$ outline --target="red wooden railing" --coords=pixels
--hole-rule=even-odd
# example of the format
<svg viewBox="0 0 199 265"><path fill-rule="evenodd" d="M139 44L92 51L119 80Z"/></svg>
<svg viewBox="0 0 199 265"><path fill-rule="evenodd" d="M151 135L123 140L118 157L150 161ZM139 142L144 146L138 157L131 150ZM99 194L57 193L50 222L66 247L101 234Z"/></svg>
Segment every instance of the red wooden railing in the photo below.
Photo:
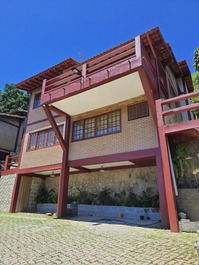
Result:
<svg viewBox="0 0 199 265"><path fill-rule="evenodd" d="M176 115L183 112L188 112L192 111L197 110L199 109L199 102L197 103L192 103L187 105L171 108L170 108L166 110L163 109L163 106L168 105L169 107L171 103L175 103L180 101L184 101L188 99L195 98L199 97L199 92L192 92L194 93L190 93L168 99L163 100L163 99L156 100L156 108L158 117L161 122L161 126L165 126L165 133L173 133L179 131L193 129L197 129L198 131L199 125L199 120L195 117L191 119L184 121L183 119L173 124L166 124L165 120L164 118L170 115Z"/></svg>
<svg viewBox="0 0 199 265"><path fill-rule="evenodd" d="M12 156L8 155L7 155L5 160L3 164L1 166L3 170L9 170L7 169L17 168L18 166L19 159L19 155Z"/></svg>

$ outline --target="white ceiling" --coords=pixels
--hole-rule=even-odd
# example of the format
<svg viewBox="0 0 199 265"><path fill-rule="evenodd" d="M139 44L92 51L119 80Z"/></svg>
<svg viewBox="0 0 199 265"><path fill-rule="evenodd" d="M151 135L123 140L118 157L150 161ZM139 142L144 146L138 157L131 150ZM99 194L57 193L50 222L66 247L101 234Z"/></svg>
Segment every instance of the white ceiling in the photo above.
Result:
<svg viewBox="0 0 199 265"><path fill-rule="evenodd" d="M96 109L111 105L135 97L137 97L144 94L144 92L138 72L136 72L107 83L88 90L84 92L78 94L53 103L52 105L61 110L72 116L90 111Z"/></svg>

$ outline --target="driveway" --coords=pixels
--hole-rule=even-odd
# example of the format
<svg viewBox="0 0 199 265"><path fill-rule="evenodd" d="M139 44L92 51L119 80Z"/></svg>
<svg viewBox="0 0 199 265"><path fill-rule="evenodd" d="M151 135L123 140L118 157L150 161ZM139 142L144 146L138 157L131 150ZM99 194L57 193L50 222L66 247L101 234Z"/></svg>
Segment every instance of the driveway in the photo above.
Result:
<svg viewBox="0 0 199 265"><path fill-rule="evenodd" d="M170 231L151 228L146 228L114 223L107 223L106 220L102 221L95 220L91 221L67 220L59 220L55 218L36 214L2 214L0 216L0 264L18 265L25 264L23 265L34 264L38 265L49 264L67 264L71 265L104 264L109 265L116 264L125 265L138 264L142 265L149 264L155 264L160 265L165 264L169 264L178 265L176 264L189 265L198 264L198 261L194 244L197 238L197 234L191 233L171 233Z"/></svg>

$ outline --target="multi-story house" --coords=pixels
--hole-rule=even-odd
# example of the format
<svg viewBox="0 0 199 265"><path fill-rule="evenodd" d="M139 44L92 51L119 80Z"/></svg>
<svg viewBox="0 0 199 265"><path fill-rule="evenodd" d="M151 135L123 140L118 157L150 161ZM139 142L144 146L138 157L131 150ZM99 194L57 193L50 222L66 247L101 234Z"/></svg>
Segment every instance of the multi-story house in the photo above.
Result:
<svg viewBox="0 0 199 265"><path fill-rule="evenodd" d="M53 184L58 189L57 216L62 218L66 213L66 206L68 195L74 193L79 189L86 189L92 192L96 189L101 189L107 187L115 191L132 189L138 193L150 186L159 193L159 202L162 225L178 232L178 222L175 193L175 180L170 153L170 145L175 141L179 142L198 139L198 121L193 119L192 110L198 108L198 104L190 104L189 99L199 94L194 93L189 69L185 61L178 63L169 44L165 42L158 27L131 40L81 63L69 59L17 84L18 88L28 91L31 97L26 126L17 169L10 169L9 166L1 173L0 190L0 200L5 203L1 210L13 212L27 208L30 203L30 198L39 186L41 181L48 187ZM5 182L10 191L1 195Z"/></svg>

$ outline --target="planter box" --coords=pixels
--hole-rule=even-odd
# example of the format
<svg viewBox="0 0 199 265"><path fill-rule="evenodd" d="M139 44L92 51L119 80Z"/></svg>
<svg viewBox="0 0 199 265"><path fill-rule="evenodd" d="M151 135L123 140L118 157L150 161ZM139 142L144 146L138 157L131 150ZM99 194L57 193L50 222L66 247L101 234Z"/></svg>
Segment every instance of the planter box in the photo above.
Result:
<svg viewBox="0 0 199 265"><path fill-rule="evenodd" d="M37 212L40 213L56 213L57 204L53 203L40 203L42 204L37 204ZM75 207L70 204L67 205L67 210L68 216L77 216L77 207Z"/></svg>
<svg viewBox="0 0 199 265"><path fill-rule="evenodd" d="M99 216L115 218L123 216L123 218L136 220L140 220L140 216L144 216L144 217L148 216L151 220L155 220L159 221L160 220L160 216L159 209L148 208L136 207L115 206L86 205L82 204L81 204L79 205L78 206L78 216L84 216L88 215ZM145 209L147 208L148 212L146 215Z"/></svg>
<svg viewBox="0 0 199 265"><path fill-rule="evenodd" d="M79 204L78 207L77 212L78 216L94 216L116 218L123 216L123 218L136 220L140 220L140 216L144 216L145 220L147 216L152 220L158 221L160 220L160 216L159 209L148 208L136 207L113 206L88 205L82 204ZM45 203L43 204L37 204L37 212L40 213L45 213L49 212L51 213L55 213L56 211L57 204ZM71 209L72 212L73 210L73 216L75 215L74 213L76 209L74 207L72 210L71 206L72 205L68 204L68 209ZM147 209L148 213L145 212L145 209Z"/></svg>

